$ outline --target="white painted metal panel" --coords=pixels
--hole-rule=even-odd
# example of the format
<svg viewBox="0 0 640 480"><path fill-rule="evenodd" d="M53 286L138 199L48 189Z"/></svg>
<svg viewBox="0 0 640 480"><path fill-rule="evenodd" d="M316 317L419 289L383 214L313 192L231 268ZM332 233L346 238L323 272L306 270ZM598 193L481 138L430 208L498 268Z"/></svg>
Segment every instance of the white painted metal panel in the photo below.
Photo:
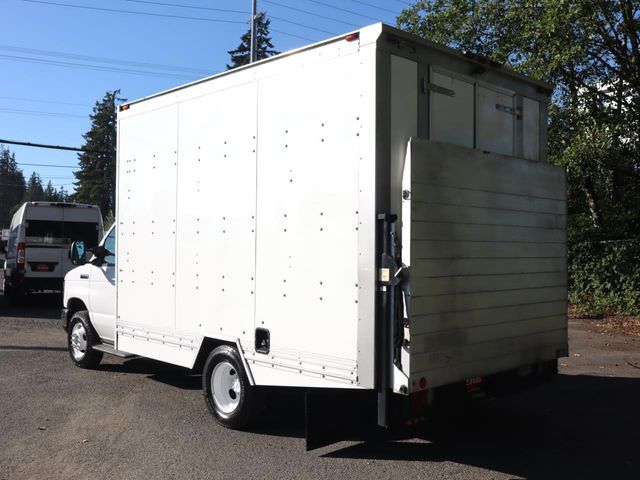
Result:
<svg viewBox="0 0 640 480"><path fill-rule="evenodd" d="M429 121L430 139L446 143L472 148L474 144L474 85L472 80L466 80L448 73L432 70L431 75L431 84L439 88L430 88L430 117Z"/></svg>
<svg viewBox="0 0 640 480"><path fill-rule="evenodd" d="M359 192L359 138L362 121L360 111L360 64L348 55L336 59L260 80L258 92L258 207L256 327L268 328L271 339L271 355L295 352L300 356L319 354L355 361L357 357L358 302ZM312 92L305 79L315 79Z"/></svg>
<svg viewBox="0 0 640 480"><path fill-rule="evenodd" d="M523 97L522 101L523 133L523 154L524 158L537 161L540 160L540 105L538 101Z"/></svg>
<svg viewBox="0 0 640 480"><path fill-rule="evenodd" d="M425 376L431 387L463 380L468 377L495 373L542 359L555 359L555 351L566 348L566 305L567 291L565 226L566 222L564 172L559 167L412 138L410 145L411 178L403 180L411 189L410 200L404 200L404 210L410 212L411 289L411 376L413 380Z"/></svg>
<svg viewBox="0 0 640 480"><path fill-rule="evenodd" d="M119 187L119 221L123 234L119 241L120 287L129 281L119 300L118 336L125 350L189 367L197 352L195 344L207 336L238 342L254 370L252 377L258 384L339 387L374 386L375 187L375 43L362 47L357 43L342 41L266 63L149 99L120 114ZM151 242L150 219L144 217L153 211L172 219L173 249L163 256L164 237ZM268 327L271 335L270 355L254 352L254 327ZM158 283L169 277L172 285L161 293L146 273L152 257L158 265L171 265L170 271L154 271ZM174 160L170 168L152 162L159 149ZM144 253L139 261L126 257L134 251ZM141 241L136 227L150 230ZM367 369L358 372L358 360L363 359Z"/></svg>
<svg viewBox="0 0 640 480"><path fill-rule="evenodd" d="M178 107L174 105L120 119L120 138L118 179L117 278L117 324L150 326L157 330L173 333L175 328L175 290L176 208Z"/></svg>
<svg viewBox="0 0 640 480"><path fill-rule="evenodd" d="M376 224L376 203L375 205L377 168L376 161L376 137L377 107L375 99L377 86L376 75L378 50L375 42L359 48L360 66L358 85L360 96L358 111L359 124L358 149L358 295L357 372L358 387L374 389L376 380L375 316L376 302Z"/></svg>
<svg viewBox="0 0 640 480"><path fill-rule="evenodd" d="M255 283L256 175L256 83L252 82L182 102L179 107L178 173L176 275L176 331L206 335L227 335L242 339L243 343L253 343Z"/></svg>
<svg viewBox="0 0 640 480"><path fill-rule="evenodd" d="M507 91L486 86L476 85L476 112L477 116L476 127L476 145L477 149L508 155L514 155L514 132L515 116L514 93Z"/></svg>

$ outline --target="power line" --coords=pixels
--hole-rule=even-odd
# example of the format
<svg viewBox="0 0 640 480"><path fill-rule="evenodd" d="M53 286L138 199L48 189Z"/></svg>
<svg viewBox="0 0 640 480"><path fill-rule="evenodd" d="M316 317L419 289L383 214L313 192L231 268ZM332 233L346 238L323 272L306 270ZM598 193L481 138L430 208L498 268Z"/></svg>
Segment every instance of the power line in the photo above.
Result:
<svg viewBox="0 0 640 480"><path fill-rule="evenodd" d="M27 181L25 181L25 184L16 184L0 183L0 186L11 187L28 187L29 185ZM75 186L75 184L61 184L51 183L52 188L53 187L67 187L72 185ZM48 187L48 181L45 185L45 183L41 183L41 184L44 188Z"/></svg>
<svg viewBox="0 0 640 480"><path fill-rule="evenodd" d="M393 14L398 14L395 11L385 8L372 4L359 0L351 0L352 2L364 5L373 8L383 11L392 13Z"/></svg>
<svg viewBox="0 0 640 480"><path fill-rule="evenodd" d="M59 150L74 151L92 153L108 153L95 150L91 150L78 147L60 146L61 145L46 144L29 142L0 139L0 144L7 144L25 146L40 148L52 149ZM77 168L75 167L68 167L71 168Z"/></svg>
<svg viewBox="0 0 640 480"><path fill-rule="evenodd" d="M172 3L144 0L123 0L125 1L135 3L157 5L162 6L179 7L199 10L214 11L229 13L235 13L247 15L252 13L248 11L233 10L210 7L206 7L189 5L183 5Z"/></svg>
<svg viewBox="0 0 640 480"><path fill-rule="evenodd" d="M76 5L40 0L21 0L25 2L49 5L98 11L148 16L170 18L210 22L236 24L246 24L246 22L240 21L186 16L165 14L115 9L110 9L98 7L93 7L81 5ZM304 36L290 33L279 30L271 29L272 32L276 32L288 36L310 41L315 41L315 40Z"/></svg>
<svg viewBox="0 0 640 480"><path fill-rule="evenodd" d="M118 13L133 14L138 15L159 17L194 20L205 21L219 23L241 24L245 24L245 22L233 20L219 19L197 17L193 17L176 15L134 11L117 9L111 9L98 7L94 7L82 5L76 5L53 2L41 0L21 0L25 2L44 4L58 6L91 10Z"/></svg>
<svg viewBox="0 0 640 480"><path fill-rule="evenodd" d="M66 62L55 60L50 60L30 57L0 54L0 59L12 61L50 65L71 68L75 68L105 72L120 73L165 78L171 78L193 80L194 76L137 70L124 68L109 67L98 65L94 65L82 63Z"/></svg>
<svg viewBox="0 0 640 480"><path fill-rule="evenodd" d="M270 29L271 32L279 33L279 34L287 36L304 40L312 42L316 42L317 40L318 39L313 39L305 36L294 34L271 28Z"/></svg>
<svg viewBox="0 0 640 480"><path fill-rule="evenodd" d="M209 7L205 7L192 5L172 3L141 0L124 0L126 1L149 4L166 6L180 8L203 10L208 11L208 10L215 11L227 11L237 13L246 13L239 11L233 11ZM301 27L332 35L336 35L336 33L304 24L279 17L269 15L269 18ZM247 15L250 15L250 12L246 12Z"/></svg>
<svg viewBox="0 0 640 480"><path fill-rule="evenodd" d="M277 2L269 0L262 0L263 3L271 4L277 6L287 9L295 11L309 15L343 24L354 27L359 27L359 25L348 22L338 19L331 17L325 16L317 13L287 5Z"/></svg>
<svg viewBox="0 0 640 480"><path fill-rule="evenodd" d="M309 26L304 24L293 21L292 21L271 15L269 15L269 18L277 20L281 22L291 24L312 30L332 35L337 35L337 33L314 27Z"/></svg>
<svg viewBox="0 0 640 480"><path fill-rule="evenodd" d="M26 54L51 57L94 62L118 65L122 65L153 70L164 70L181 73L210 74L209 70L202 68L193 68L181 66L132 61L105 57L92 56L72 53L48 50L36 49L0 44L0 50L4 50Z"/></svg>
<svg viewBox="0 0 640 480"><path fill-rule="evenodd" d="M63 168L70 168L77 169L80 167L76 166L55 165L51 164L37 164L29 163L15 162L19 165L32 166L44 167Z"/></svg>
<svg viewBox="0 0 640 480"><path fill-rule="evenodd" d="M42 176L42 178L49 180L76 180L76 178L74 177L62 177Z"/></svg>
<svg viewBox="0 0 640 480"><path fill-rule="evenodd" d="M322 2L318 0L307 0L307 1L324 6L330 8L347 13L376 21L377 22L381 20L377 17L373 17L362 14L361 13L346 9L329 4ZM25 1L37 1L35 0L22 0Z"/></svg>
<svg viewBox="0 0 640 480"><path fill-rule="evenodd" d="M58 116L62 117L83 118L88 118L88 115L69 114L65 113L55 112L42 111L32 110L14 109L10 108L0 108L0 113L6 113L27 115L46 116Z"/></svg>
<svg viewBox="0 0 640 480"><path fill-rule="evenodd" d="M30 102L35 103L44 103L64 105L73 106L79 106L87 108L91 108L89 106L84 104L67 102L47 100L37 99L26 98L22 97L0 96L0 99L7 100L14 100Z"/></svg>

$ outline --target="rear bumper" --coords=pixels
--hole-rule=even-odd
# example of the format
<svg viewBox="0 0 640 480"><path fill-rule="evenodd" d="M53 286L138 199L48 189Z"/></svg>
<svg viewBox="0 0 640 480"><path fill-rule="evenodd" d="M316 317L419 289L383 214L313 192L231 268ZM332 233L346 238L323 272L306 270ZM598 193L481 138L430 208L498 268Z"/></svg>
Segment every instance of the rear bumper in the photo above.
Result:
<svg viewBox="0 0 640 480"><path fill-rule="evenodd" d="M25 277L23 273L22 275L12 275L5 278L5 284L6 284L15 289L25 292L39 290L49 290L62 291L64 282L63 278L53 278Z"/></svg>

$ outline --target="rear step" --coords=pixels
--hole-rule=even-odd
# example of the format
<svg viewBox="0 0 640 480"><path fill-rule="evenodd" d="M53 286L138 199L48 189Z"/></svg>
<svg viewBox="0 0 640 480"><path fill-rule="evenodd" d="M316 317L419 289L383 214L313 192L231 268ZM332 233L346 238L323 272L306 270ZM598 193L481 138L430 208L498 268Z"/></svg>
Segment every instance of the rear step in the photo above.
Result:
<svg viewBox="0 0 640 480"><path fill-rule="evenodd" d="M136 355L125 352L117 350L111 345L105 344L97 344L90 347L94 350L98 351L119 357L124 358L130 358Z"/></svg>

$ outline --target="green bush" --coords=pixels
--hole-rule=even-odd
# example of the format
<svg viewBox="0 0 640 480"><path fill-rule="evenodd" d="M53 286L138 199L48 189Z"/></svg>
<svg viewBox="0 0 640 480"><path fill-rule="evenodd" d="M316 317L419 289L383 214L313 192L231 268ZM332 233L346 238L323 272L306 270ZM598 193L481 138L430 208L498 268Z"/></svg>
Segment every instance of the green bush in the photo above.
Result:
<svg viewBox="0 0 640 480"><path fill-rule="evenodd" d="M577 309L579 313L587 313L595 315L608 315L617 314L640 315L640 240L625 240L623 241L585 241L573 243L569 242L568 258L569 284L569 300Z"/></svg>

